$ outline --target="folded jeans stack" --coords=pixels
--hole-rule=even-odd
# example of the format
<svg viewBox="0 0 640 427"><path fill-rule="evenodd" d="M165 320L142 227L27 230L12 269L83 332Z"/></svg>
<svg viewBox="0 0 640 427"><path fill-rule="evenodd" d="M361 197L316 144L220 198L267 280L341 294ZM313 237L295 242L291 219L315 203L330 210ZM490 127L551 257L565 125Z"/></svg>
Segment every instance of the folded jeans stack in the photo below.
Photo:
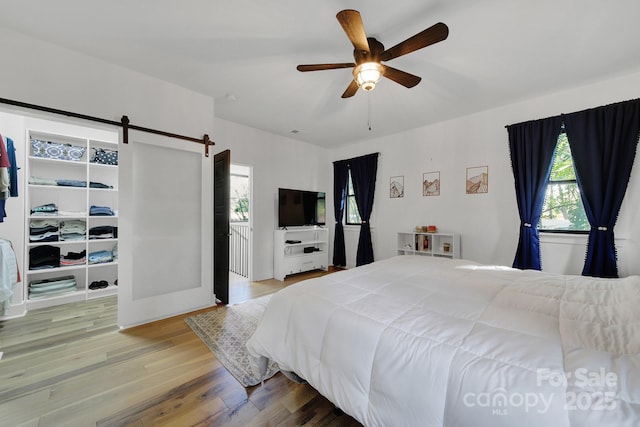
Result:
<svg viewBox="0 0 640 427"><path fill-rule="evenodd" d="M45 298L75 291L77 287L77 283L74 276L70 275L71 276L64 276L48 279L33 281L29 282L29 299L34 299Z"/></svg>
<svg viewBox="0 0 640 427"><path fill-rule="evenodd" d="M87 181L82 180L64 179L53 179L34 176L30 176L27 183L34 185L64 186L75 187L87 187ZM109 185L99 182L89 181L89 188L110 189L115 188L111 185Z"/></svg>
<svg viewBox="0 0 640 427"><path fill-rule="evenodd" d="M89 215L92 216L114 216L114 214L113 210L109 207L92 205L90 208Z"/></svg>
<svg viewBox="0 0 640 427"><path fill-rule="evenodd" d="M87 182L82 180L63 179L59 179L55 181L58 186L79 187L87 187Z"/></svg>
<svg viewBox="0 0 640 427"><path fill-rule="evenodd" d="M60 248L55 246L47 245L33 247L29 251L29 269L34 270L52 268L56 268L60 266Z"/></svg>
<svg viewBox="0 0 640 427"><path fill-rule="evenodd" d="M86 237L86 222L83 220L66 220L60 223L60 235L61 239L65 241L74 240L84 240Z"/></svg>
<svg viewBox="0 0 640 427"><path fill-rule="evenodd" d="M90 252L88 258L88 264L95 264L113 262L113 255L111 251L103 250L98 251Z"/></svg>
<svg viewBox="0 0 640 427"><path fill-rule="evenodd" d="M51 242L59 240L59 224L57 220L51 219L44 219L40 220L31 220L29 227L29 240L32 242Z"/></svg>

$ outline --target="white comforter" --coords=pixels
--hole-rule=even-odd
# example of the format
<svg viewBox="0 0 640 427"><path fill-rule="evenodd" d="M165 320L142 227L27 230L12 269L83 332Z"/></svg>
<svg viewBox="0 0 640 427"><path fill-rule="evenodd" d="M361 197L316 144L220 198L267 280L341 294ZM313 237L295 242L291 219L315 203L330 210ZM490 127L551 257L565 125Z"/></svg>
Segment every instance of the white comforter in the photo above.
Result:
<svg viewBox="0 0 640 427"><path fill-rule="evenodd" d="M297 373L340 408L368 426L640 426L640 278L606 279L557 275L492 266L484 266L468 261L415 256L400 256L293 285L273 295L255 333L247 343L248 351L262 361L266 358L276 361L281 369Z"/></svg>

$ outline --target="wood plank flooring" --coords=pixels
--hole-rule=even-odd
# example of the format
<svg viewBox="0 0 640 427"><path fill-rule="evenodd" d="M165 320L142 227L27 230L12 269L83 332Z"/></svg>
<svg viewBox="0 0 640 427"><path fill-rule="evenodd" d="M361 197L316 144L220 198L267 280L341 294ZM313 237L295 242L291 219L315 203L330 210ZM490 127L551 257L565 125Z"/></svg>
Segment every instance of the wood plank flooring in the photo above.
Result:
<svg viewBox="0 0 640 427"><path fill-rule="evenodd" d="M121 331L116 326L116 296L31 311L25 317L0 322L0 351L4 352L0 365L0 427L93 426L287 426L306 425L329 426L361 426L348 415L337 415L332 404L308 385L295 384L279 374L265 382L264 386L244 388L234 379L183 320L192 313ZM291 277L283 282L271 280L247 284L246 289L232 290L239 300L266 295L297 281L320 273Z"/></svg>

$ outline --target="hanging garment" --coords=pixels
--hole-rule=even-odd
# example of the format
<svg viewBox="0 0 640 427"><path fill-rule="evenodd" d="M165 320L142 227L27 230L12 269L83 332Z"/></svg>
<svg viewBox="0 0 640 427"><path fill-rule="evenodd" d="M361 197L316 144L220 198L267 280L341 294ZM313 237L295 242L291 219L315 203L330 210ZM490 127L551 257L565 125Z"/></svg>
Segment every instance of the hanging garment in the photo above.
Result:
<svg viewBox="0 0 640 427"><path fill-rule="evenodd" d="M10 165L9 167L10 197L18 197L18 186L17 171L20 169L17 165L16 155L16 151L13 140L7 137L6 140L6 148Z"/></svg>
<svg viewBox="0 0 640 427"><path fill-rule="evenodd" d="M20 280L16 256L11 244L8 240L0 239L0 313L4 315L8 314L8 310L13 294L15 288Z"/></svg>
<svg viewBox="0 0 640 427"><path fill-rule="evenodd" d="M4 138L0 133L0 167L8 168L11 167L11 163L10 163L8 154L7 147L5 144Z"/></svg>
<svg viewBox="0 0 640 427"><path fill-rule="evenodd" d="M9 167L12 165L9 162L9 157L7 153L7 147L4 142L4 138L0 134L0 200L2 201L0 204L0 222L4 222L4 218L8 215L5 209L7 199L9 198Z"/></svg>
<svg viewBox="0 0 640 427"><path fill-rule="evenodd" d="M3 202L1 206L2 208L0 218L3 220L6 216L6 209L5 211L6 201L9 196L9 173L7 167L0 167L0 198Z"/></svg>
<svg viewBox="0 0 640 427"><path fill-rule="evenodd" d="M4 222L4 218L6 217L6 201L10 195L9 169L11 165L4 140L1 134L0 136L0 205L0 222Z"/></svg>

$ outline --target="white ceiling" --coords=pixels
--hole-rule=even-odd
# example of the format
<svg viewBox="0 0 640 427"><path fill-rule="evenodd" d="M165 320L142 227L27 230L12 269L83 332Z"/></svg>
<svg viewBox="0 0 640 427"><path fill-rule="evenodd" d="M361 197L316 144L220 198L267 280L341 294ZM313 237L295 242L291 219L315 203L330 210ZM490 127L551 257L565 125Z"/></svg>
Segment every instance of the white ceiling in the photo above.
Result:
<svg viewBox="0 0 640 427"><path fill-rule="evenodd" d="M87 0L0 0L0 25L215 97L215 116L263 130L328 147L394 133L606 78L640 71L640 0L396 0L370 0L364 1L312 0L132 0L93 1ZM360 90L353 98L340 98L352 78L350 69L300 73L295 69L298 64L353 62L353 48L335 17L338 11L349 8L359 10L368 36L377 38L388 48L438 22L447 23L450 33L445 41L390 61L389 65L422 77L422 82L411 90L385 78L370 94Z"/></svg>

